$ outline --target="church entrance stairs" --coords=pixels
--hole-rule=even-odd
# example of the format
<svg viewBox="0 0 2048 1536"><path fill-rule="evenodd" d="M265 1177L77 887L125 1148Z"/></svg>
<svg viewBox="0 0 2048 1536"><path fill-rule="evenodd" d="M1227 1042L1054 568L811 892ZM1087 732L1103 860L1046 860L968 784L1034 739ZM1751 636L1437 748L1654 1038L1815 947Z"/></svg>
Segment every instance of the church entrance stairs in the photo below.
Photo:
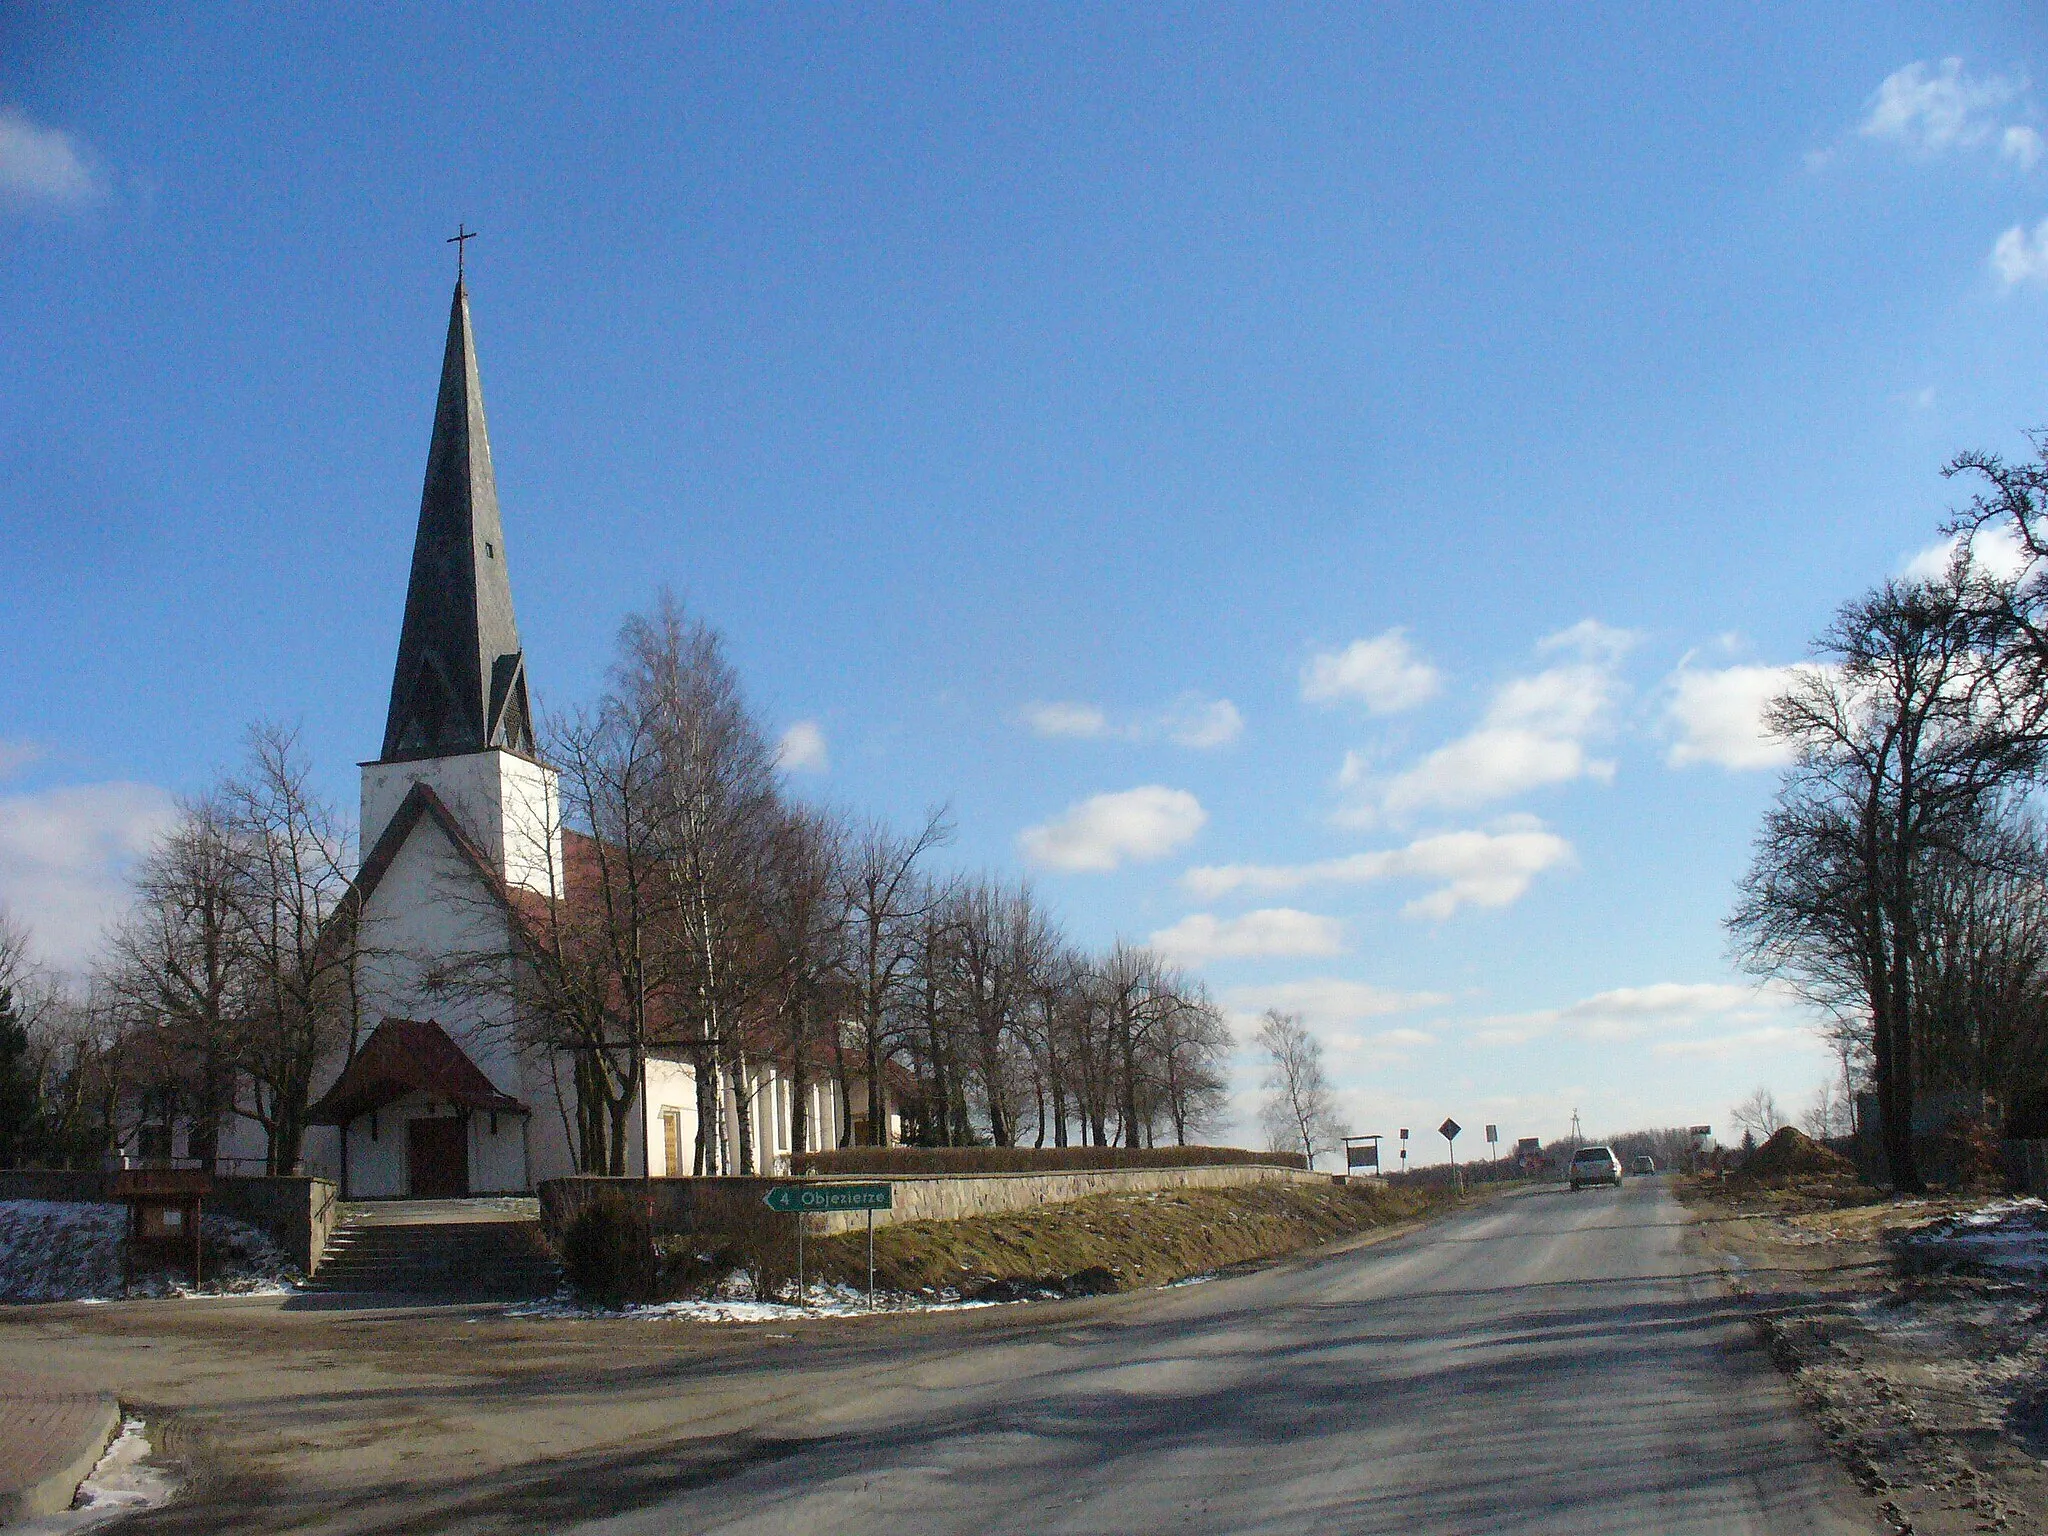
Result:
<svg viewBox="0 0 2048 1536"><path fill-rule="evenodd" d="M487 1197L472 1199L359 1202L346 1205L308 1289L317 1292L372 1294L471 1301L527 1299L551 1295L560 1284L560 1269L544 1239L536 1201L529 1197Z"/></svg>

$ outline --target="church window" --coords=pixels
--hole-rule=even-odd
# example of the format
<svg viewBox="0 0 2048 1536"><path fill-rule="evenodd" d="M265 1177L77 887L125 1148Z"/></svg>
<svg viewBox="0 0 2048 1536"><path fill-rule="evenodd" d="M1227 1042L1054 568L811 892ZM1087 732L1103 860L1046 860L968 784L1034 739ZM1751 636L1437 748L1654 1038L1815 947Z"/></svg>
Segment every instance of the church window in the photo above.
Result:
<svg viewBox="0 0 2048 1536"><path fill-rule="evenodd" d="M485 552L487 558L495 558L495 554L494 545L489 541L485 541Z"/></svg>

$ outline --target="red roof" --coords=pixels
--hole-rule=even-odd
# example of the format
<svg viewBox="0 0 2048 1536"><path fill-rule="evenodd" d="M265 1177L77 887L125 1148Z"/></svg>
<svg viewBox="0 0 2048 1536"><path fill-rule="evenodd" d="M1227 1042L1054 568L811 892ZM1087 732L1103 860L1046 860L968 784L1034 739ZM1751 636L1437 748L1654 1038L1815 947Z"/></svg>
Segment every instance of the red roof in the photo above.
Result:
<svg viewBox="0 0 2048 1536"><path fill-rule="evenodd" d="M308 1112L309 1123L343 1125L414 1090L473 1109L515 1113L526 1113L526 1105L498 1090L437 1022L389 1018L377 1027L324 1096Z"/></svg>

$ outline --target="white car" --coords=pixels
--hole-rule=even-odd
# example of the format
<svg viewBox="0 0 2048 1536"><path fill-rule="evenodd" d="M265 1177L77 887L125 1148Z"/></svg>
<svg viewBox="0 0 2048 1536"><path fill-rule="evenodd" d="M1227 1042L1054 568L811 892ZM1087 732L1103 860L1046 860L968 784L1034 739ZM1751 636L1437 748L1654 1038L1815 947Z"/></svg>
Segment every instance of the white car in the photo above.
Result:
<svg viewBox="0 0 2048 1536"><path fill-rule="evenodd" d="M1569 1179L1571 1189L1574 1193L1587 1184L1610 1184L1619 1189L1622 1183L1622 1167L1615 1153L1606 1145L1581 1147L1574 1155L1570 1166Z"/></svg>

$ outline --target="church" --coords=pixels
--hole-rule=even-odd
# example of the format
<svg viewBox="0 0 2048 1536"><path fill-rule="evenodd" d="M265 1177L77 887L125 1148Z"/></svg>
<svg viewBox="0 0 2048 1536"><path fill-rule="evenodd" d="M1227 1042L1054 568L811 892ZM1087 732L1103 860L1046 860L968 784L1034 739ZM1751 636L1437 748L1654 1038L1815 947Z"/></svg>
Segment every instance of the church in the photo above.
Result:
<svg viewBox="0 0 2048 1536"><path fill-rule="evenodd" d="M536 902L589 900L591 858L578 856L581 834L563 827L557 777L536 746L527 657L518 631L465 280L459 275L451 307L426 473L381 750L361 766L360 865L351 895L359 1044L318 1070L302 1171L337 1179L344 1199L435 1198L528 1193L543 1179L575 1173L575 1062L568 1053L536 1044L519 1028L516 985L450 988L441 980L452 962L518 966ZM748 1055L743 1073L721 1073L716 1098L726 1122L707 1136L715 1174L786 1172L792 1149L791 1077L770 1054ZM682 1051L651 1050L629 1115L628 1176L687 1176L694 1171L699 1102L693 1066ZM839 1145L851 1112L866 1119L866 1083L839 1084L818 1071L807 1076L806 1151ZM261 1158L264 1134L251 1116L238 1112L222 1141L225 1159ZM741 1097L749 1103L761 1167L735 1167Z"/></svg>

